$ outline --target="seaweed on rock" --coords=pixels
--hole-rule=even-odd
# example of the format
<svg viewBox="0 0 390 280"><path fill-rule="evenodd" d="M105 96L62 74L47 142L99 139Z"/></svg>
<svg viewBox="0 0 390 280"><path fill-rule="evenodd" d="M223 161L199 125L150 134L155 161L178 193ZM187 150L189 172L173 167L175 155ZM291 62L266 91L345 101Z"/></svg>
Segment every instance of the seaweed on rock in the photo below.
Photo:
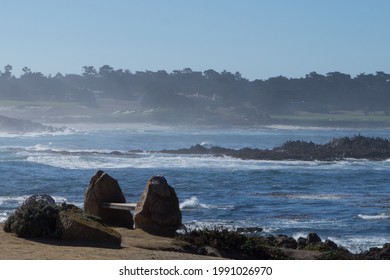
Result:
<svg viewBox="0 0 390 280"><path fill-rule="evenodd" d="M54 237L57 235L56 228L56 222L59 211L59 207L56 205L52 205L42 200L38 200L33 203L23 204L20 208L16 209L15 213L9 217L5 222L4 227L4 231L8 232L12 232L21 237Z"/></svg>

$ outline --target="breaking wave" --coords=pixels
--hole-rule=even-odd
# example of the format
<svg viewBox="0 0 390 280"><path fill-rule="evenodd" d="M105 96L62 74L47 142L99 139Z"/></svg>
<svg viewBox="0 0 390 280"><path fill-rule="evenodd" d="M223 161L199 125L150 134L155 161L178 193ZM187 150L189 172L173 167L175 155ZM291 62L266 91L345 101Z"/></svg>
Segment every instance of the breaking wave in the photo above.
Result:
<svg viewBox="0 0 390 280"><path fill-rule="evenodd" d="M232 205L213 205L201 203L197 197L196 196L192 196L191 198L185 200L179 205L180 209L185 210L207 209L211 209L228 210L234 209L234 206Z"/></svg>
<svg viewBox="0 0 390 280"><path fill-rule="evenodd" d="M358 217L365 220L377 220L390 219L390 212L385 212L387 213L381 213L377 215L369 215L359 214Z"/></svg>

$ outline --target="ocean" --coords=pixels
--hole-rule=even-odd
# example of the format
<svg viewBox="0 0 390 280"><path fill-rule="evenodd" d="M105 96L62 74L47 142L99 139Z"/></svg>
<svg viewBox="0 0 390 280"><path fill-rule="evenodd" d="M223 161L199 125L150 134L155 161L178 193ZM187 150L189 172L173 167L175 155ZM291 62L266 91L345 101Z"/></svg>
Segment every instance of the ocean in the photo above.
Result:
<svg viewBox="0 0 390 280"><path fill-rule="evenodd" d="M241 160L228 157L219 157L204 155L173 155L150 152L165 149L187 148L196 144L234 148L246 147L268 149L278 146L289 140L301 140L325 143L336 137L359 135L390 138L390 129L347 129L284 127L280 126L245 129L162 127L148 125L130 126L112 124L103 126L80 125L55 133L17 134L0 134L0 222L4 221L29 195L48 193L58 202L72 203L82 207L84 194L90 179L100 169L117 179L128 202L137 202L149 178L154 175L164 175L168 182L176 190L182 212L184 225L188 228L217 227L236 228L243 227L262 228L262 235L286 234L297 238L315 231L323 240L330 239L355 253L390 242L390 160L374 161L348 159L336 162L272 161Z"/></svg>

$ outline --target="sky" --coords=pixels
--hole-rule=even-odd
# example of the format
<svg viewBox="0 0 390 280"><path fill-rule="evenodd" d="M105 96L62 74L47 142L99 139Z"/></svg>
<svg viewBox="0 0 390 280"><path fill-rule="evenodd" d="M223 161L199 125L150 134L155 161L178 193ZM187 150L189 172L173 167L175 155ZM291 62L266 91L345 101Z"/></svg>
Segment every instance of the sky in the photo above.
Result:
<svg viewBox="0 0 390 280"><path fill-rule="evenodd" d="M93 66L97 69L106 64L116 69L127 69L132 72L165 70L169 72L190 67L194 71L204 71L210 69L220 72L224 70L234 73L239 72L248 80L265 79L281 75L290 78L300 78L313 71L322 74L337 71L354 76L361 73L390 72L390 1L384 0L245 0L85 0L0 0L0 72L7 63L13 66L13 74L17 76L22 73L21 69L26 65L34 72L41 72L46 75L59 73L66 74L81 74L83 66Z"/></svg>

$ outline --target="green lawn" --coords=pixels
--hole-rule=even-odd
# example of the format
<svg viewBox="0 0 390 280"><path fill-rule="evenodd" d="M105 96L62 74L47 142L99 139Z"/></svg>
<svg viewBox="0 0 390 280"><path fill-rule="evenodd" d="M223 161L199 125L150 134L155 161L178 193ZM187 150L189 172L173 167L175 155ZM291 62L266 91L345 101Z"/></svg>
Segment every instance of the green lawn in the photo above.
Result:
<svg viewBox="0 0 390 280"><path fill-rule="evenodd" d="M277 120L281 120L294 121L292 120L301 121L322 121L320 122L329 121L336 121L359 122L386 122L390 121L390 115L388 115L383 112L373 112L365 113L362 111L339 111L332 113L320 113L298 112L294 113L296 114L286 115L271 115L271 118Z"/></svg>

